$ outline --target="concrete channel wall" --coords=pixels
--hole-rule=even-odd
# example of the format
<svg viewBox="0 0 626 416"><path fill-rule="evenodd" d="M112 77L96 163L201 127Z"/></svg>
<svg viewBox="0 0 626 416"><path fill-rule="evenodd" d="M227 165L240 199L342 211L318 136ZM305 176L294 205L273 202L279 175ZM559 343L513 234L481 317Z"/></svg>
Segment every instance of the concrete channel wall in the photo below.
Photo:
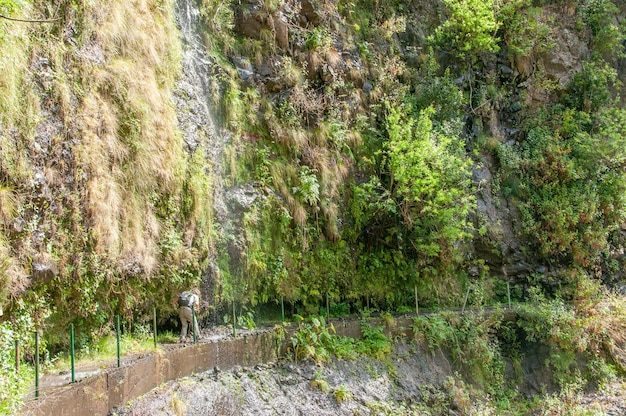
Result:
<svg viewBox="0 0 626 416"><path fill-rule="evenodd" d="M242 335L236 338L229 337L211 342L188 345L173 349L161 351L135 360L122 367L103 370L100 374L52 390L36 399L27 401L20 414L31 416L91 416L108 415L112 409L119 407L159 386L164 382L202 372L216 367L222 370L229 370L237 366L247 367L259 364L275 362L286 353L294 328L288 329L281 344L273 330L269 330ZM337 320L332 322L338 335L361 338L360 319L353 320ZM405 335L410 325L410 319L397 320L393 328L385 330L388 335L399 336ZM374 322L370 325L381 325L380 321Z"/></svg>

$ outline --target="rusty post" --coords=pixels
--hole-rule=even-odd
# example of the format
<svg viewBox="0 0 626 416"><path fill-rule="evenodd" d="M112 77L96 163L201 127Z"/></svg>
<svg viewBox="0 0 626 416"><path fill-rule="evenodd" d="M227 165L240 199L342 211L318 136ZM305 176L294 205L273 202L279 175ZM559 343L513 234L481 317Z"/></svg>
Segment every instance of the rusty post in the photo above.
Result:
<svg viewBox="0 0 626 416"><path fill-rule="evenodd" d="M20 371L20 350L19 339L16 339L15 342L15 370L18 375Z"/></svg>
<svg viewBox="0 0 626 416"><path fill-rule="evenodd" d="M37 330L35 333L35 398L39 398L39 343L39 333Z"/></svg>

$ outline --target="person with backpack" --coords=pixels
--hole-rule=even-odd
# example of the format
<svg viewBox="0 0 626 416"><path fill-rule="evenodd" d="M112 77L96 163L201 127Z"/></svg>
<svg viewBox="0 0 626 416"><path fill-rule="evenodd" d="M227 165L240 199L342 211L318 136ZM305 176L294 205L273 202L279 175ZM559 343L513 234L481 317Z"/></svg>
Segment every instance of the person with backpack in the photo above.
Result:
<svg viewBox="0 0 626 416"><path fill-rule="evenodd" d="M186 342L188 329L189 325L194 324L193 329L197 337L199 336L199 329L197 319L193 320L192 307L197 313L199 310L199 289L192 289L194 290L182 292L174 302L176 307L178 308L181 325L180 342Z"/></svg>

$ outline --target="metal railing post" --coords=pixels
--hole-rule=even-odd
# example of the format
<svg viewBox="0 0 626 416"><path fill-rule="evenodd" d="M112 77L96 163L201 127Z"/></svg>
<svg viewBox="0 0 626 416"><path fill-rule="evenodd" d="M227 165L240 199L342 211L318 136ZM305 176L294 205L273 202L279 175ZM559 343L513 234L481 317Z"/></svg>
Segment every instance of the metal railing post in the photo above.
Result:
<svg viewBox="0 0 626 416"><path fill-rule="evenodd" d="M236 324L236 316L235 307L235 303L233 300L232 304L232 308L233 326L233 337L235 338L237 337Z"/></svg>
<svg viewBox="0 0 626 416"><path fill-rule="evenodd" d="M116 333L117 353L117 367L119 368L121 365L121 361L120 357L121 353L120 342L120 319L119 315L116 315Z"/></svg>
<svg viewBox="0 0 626 416"><path fill-rule="evenodd" d="M75 381L75 345L74 326L72 322L70 325L70 346L71 368L71 382L74 383Z"/></svg>
<svg viewBox="0 0 626 416"><path fill-rule="evenodd" d="M154 305L153 310L153 324L154 342L154 346L156 349L157 345L157 321L156 308Z"/></svg>
<svg viewBox="0 0 626 416"><path fill-rule="evenodd" d="M284 296L281 296L281 323L284 324L285 319L284 302Z"/></svg>
<svg viewBox="0 0 626 416"><path fill-rule="evenodd" d="M35 398L39 398L39 334L37 330L35 333Z"/></svg>
<svg viewBox="0 0 626 416"><path fill-rule="evenodd" d="M16 339L15 342L15 370L19 375L20 369L20 350L19 339Z"/></svg>

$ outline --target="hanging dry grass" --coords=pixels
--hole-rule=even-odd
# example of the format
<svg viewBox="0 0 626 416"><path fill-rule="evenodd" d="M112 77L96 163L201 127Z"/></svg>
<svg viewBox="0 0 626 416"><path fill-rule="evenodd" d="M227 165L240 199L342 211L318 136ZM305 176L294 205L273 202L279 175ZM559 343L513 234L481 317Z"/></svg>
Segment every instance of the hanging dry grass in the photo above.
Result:
<svg viewBox="0 0 626 416"><path fill-rule="evenodd" d="M0 119L4 126L3 130L10 126L13 126L21 117L23 111L21 102L23 77L27 72L28 58L27 53L29 46L29 41L27 34L26 27L22 24L1 19L0 22L0 47L2 51L0 55L0 95Z"/></svg>
<svg viewBox="0 0 626 416"><path fill-rule="evenodd" d="M19 261L12 256L10 246L6 240L3 233L0 233L0 304L4 304L7 297L14 297L21 293L28 286L28 280L24 268L20 266Z"/></svg>
<svg viewBox="0 0 626 416"><path fill-rule="evenodd" d="M0 223L4 224L5 230L9 223L16 216L18 203L16 195L11 187L0 184Z"/></svg>
<svg viewBox="0 0 626 416"><path fill-rule="evenodd" d="M119 222L123 202L121 192L120 180L121 174L119 167L128 157L129 151L117 138L117 121L115 107L103 99L97 94L92 94L85 99L79 118L82 122L83 142L76 150L76 158L85 170L89 178L86 185L87 189L88 220L92 224L91 231L95 241L95 251L99 254L107 253L111 258L116 258L120 250L120 236L121 228Z"/></svg>
<svg viewBox="0 0 626 416"><path fill-rule="evenodd" d="M341 237L338 226L338 219L339 209L336 203L332 202L323 205L322 209L324 214L326 218L326 227L325 232L328 239L333 242L339 241Z"/></svg>
<svg viewBox="0 0 626 416"><path fill-rule="evenodd" d="M325 98L324 94L319 94L309 88L305 85L296 85L291 91L289 98L289 102L305 126L310 127L315 126L323 120L323 116L326 106Z"/></svg>
<svg viewBox="0 0 626 416"><path fill-rule="evenodd" d="M328 123L323 122L318 124L317 128L313 131L311 144L320 147L324 148L327 146L328 140L331 134L330 128Z"/></svg>
<svg viewBox="0 0 626 416"><path fill-rule="evenodd" d="M152 205L155 201L154 196L180 193L184 179L186 157L180 136L177 132L175 111L170 101L173 82L180 66L174 65L180 52L176 28L168 19L171 15L171 1L161 2L159 7L151 0L120 1L116 0L93 10L95 22L93 38L103 47L105 63L92 72L88 84L93 88L83 101L79 111L80 128L84 142L77 150L77 161L87 174L87 204L91 232L96 242L96 251L107 255L110 261L126 272L148 276L157 269L158 246L160 226Z"/></svg>
<svg viewBox="0 0 626 416"><path fill-rule="evenodd" d="M320 182L322 190L324 196L332 199L337 197L340 189L349 172L348 165L332 151L325 147L309 147L303 152L304 160L307 164L315 168L318 172L321 179Z"/></svg>
<svg viewBox="0 0 626 416"><path fill-rule="evenodd" d="M173 22L169 20L172 6L171 1L162 2L161 7L155 7L154 1L148 0L114 0L106 6L102 5L98 7L96 19L102 23L95 28L96 41L104 46L106 58L110 59L117 56L123 56L135 58L138 66L145 66L164 70L172 57L181 54L177 38L177 31Z"/></svg>
<svg viewBox="0 0 626 416"><path fill-rule="evenodd" d="M332 48L332 49L327 50L324 55L325 57L325 64L326 64L330 67L336 70L340 68L343 64L343 59L341 55L336 49Z"/></svg>
<svg viewBox="0 0 626 416"><path fill-rule="evenodd" d="M159 222L154 212L147 207L141 197L131 190L122 193L124 203L121 208L121 228L124 232L121 236L120 268L128 274L150 277L157 267L159 250L157 244L160 228Z"/></svg>
<svg viewBox="0 0 626 416"><path fill-rule="evenodd" d="M307 213L305 208L299 200L293 196L291 185L298 182L298 170L292 165L285 165L281 163L276 163L271 166L272 183L274 187L284 199L294 222L297 226L305 226L307 219Z"/></svg>
<svg viewBox="0 0 626 416"><path fill-rule="evenodd" d="M584 324L583 337L579 342L580 348L585 349L596 354L600 351L605 351L611 358L614 362L620 366L622 370L626 369L626 296L619 294L606 292L592 301L589 300L585 303L577 305L577 312L584 319L580 322Z"/></svg>
<svg viewBox="0 0 626 416"><path fill-rule="evenodd" d="M295 120L279 120L272 112L266 112L265 117L271 136L279 142L283 146L295 154L300 154L302 150L308 143L308 137L307 132L303 130L300 126L292 122Z"/></svg>

